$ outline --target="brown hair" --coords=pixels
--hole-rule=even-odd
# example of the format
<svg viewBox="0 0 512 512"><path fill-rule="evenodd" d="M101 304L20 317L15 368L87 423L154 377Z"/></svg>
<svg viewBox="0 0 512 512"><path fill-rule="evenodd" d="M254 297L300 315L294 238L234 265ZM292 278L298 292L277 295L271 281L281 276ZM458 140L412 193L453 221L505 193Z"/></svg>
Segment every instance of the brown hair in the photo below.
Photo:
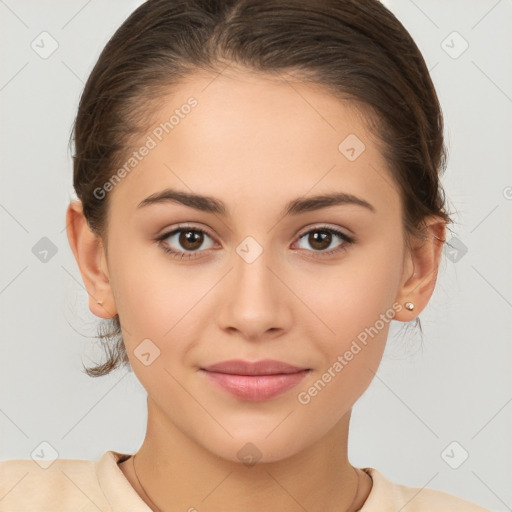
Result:
<svg viewBox="0 0 512 512"><path fill-rule="evenodd" d="M144 130L150 117L149 104L156 108L157 102L153 102L194 72L203 71L219 72L229 63L262 73L292 72L340 97L352 99L361 109L368 111L384 156L400 190L404 208L404 229L409 233L422 237L421 224L427 215L437 215L447 223L452 222L444 207L445 197L438 177L445 171L446 153L443 138L443 118L437 95L422 55L409 33L391 12L377 0L148 0L129 16L107 43L88 79L81 97L73 129L75 146L73 183L91 230L106 241L108 195L100 197L94 192L104 185L126 157L128 147ZM90 376L105 375L120 365L129 366L118 314L106 325L101 323L98 337L103 340L108 359L105 363L84 370Z"/></svg>

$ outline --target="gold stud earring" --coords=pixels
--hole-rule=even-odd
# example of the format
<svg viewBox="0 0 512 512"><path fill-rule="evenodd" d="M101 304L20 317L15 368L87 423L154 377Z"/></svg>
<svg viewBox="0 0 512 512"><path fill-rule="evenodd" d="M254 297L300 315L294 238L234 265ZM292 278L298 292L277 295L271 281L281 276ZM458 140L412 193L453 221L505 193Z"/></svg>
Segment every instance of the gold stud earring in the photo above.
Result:
<svg viewBox="0 0 512 512"><path fill-rule="evenodd" d="M410 311L412 311L414 308L415 307L413 303L411 302L406 302L405 304L405 308L409 310Z"/></svg>

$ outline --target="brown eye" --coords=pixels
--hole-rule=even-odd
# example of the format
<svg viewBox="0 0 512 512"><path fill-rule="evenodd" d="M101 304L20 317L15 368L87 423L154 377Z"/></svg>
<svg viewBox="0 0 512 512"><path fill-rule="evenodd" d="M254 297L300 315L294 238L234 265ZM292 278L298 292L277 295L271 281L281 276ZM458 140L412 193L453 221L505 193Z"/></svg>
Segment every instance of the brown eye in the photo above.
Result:
<svg viewBox="0 0 512 512"><path fill-rule="evenodd" d="M344 249L349 245L354 242L353 238L336 229L327 227L319 227L303 233L299 238L299 241L304 239L311 248L310 252L319 253L317 256L330 255ZM335 243L337 238L341 239L341 243L339 243L332 248L332 244ZM332 250L326 250L330 248Z"/></svg>
<svg viewBox="0 0 512 512"><path fill-rule="evenodd" d="M332 238L332 234L326 231L315 231L309 233L308 237L308 241L311 245L311 246L317 250L324 250L328 248L331 242Z"/></svg>
<svg viewBox="0 0 512 512"><path fill-rule="evenodd" d="M173 256L187 259L199 256L204 250L213 247L213 242L210 246L204 247L206 239L213 240L207 232L201 229L184 226L166 233L158 237L157 240L164 251L173 255Z"/></svg>
<svg viewBox="0 0 512 512"><path fill-rule="evenodd" d="M192 251L196 250L200 248L203 242L204 238L204 232L200 232L195 230L183 230L179 236L178 239L180 246L187 250Z"/></svg>

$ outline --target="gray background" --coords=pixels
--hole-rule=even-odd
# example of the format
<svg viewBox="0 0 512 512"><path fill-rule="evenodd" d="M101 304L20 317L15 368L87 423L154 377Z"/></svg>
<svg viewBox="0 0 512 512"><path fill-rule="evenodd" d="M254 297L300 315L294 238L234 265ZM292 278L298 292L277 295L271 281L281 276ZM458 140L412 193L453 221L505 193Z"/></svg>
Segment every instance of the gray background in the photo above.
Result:
<svg viewBox="0 0 512 512"><path fill-rule="evenodd" d="M444 254L436 292L421 318L424 330L423 343L414 331L398 335L403 324L393 322L388 345L376 378L354 408L349 449L352 464L375 467L392 480L419 488L425 486L453 493L497 511L512 510L512 346L511 342L512 156L512 2L508 0L386 0L386 4L410 32L423 53L437 88L444 113L449 154L448 169L443 181L455 217L453 249ZM88 364L102 354L93 343L98 319L89 312L86 293L65 233L65 208L73 196L71 184L72 168L68 139L82 87L106 41L141 1L85 0L0 0L0 173L0 221L1 225L0 300L2 325L0 351L0 460L29 457L46 441L62 458L96 459L107 449L130 453L137 450L144 437L146 421L146 393L134 376L124 370L96 380L81 373L81 362ZM56 248L43 262L37 250L46 236ZM48 56L53 44L59 46Z"/></svg>

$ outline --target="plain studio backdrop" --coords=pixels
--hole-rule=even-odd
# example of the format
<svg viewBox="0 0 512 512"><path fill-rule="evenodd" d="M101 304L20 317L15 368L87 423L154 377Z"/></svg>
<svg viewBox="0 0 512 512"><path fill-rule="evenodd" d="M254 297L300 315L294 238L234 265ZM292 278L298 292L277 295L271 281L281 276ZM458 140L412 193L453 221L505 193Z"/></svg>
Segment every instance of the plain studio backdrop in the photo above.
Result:
<svg viewBox="0 0 512 512"><path fill-rule="evenodd" d="M456 494L495 511L512 510L512 346L511 341L512 285L512 153L512 3L508 0L386 0L386 4L411 33L424 56L438 92L446 123L445 134L449 153L448 168L443 181L456 222L448 236L451 247L444 251L437 287L428 307L420 316L424 331L423 342L413 329L403 330L401 323L393 322L384 358L373 382L354 407L348 456L354 465L375 467L392 480L412 486L434 488ZM142 444L146 423L146 393L133 374L124 369L99 379L88 378L80 369L102 355L93 340L99 320L88 310L87 295L65 233L65 211L72 194L72 164L68 141L82 88L105 43L129 14L142 2L131 0L0 0L0 103L1 107L0 194L1 249L0 296L2 323L0 354L0 460L30 457L41 448L62 458L97 459L106 449L132 453Z"/></svg>

